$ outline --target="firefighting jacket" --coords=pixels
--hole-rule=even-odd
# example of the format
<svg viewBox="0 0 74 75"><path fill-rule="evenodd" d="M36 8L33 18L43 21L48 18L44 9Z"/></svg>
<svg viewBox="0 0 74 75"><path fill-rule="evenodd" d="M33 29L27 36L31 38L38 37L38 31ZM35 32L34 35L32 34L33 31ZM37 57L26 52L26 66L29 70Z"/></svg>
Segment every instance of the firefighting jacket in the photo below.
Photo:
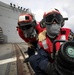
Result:
<svg viewBox="0 0 74 75"><path fill-rule="evenodd" d="M19 35L26 43L31 42L29 43L34 42L38 40L37 37L31 38L26 38L23 33L23 32L19 27L17 30ZM40 23L38 23L35 27L37 34L38 34L44 30L45 28L44 29L40 27Z"/></svg>
<svg viewBox="0 0 74 75"><path fill-rule="evenodd" d="M46 34L46 39L42 40L43 41L38 41L38 43L40 47L41 48L47 52L50 53L54 52L53 51L53 41L56 40L69 40L71 35L70 36L71 30L67 28L61 28L60 33L54 40L51 40ZM56 45L56 50L58 51L60 47L60 45L63 43L61 42L62 43L57 42Z"/></svg>

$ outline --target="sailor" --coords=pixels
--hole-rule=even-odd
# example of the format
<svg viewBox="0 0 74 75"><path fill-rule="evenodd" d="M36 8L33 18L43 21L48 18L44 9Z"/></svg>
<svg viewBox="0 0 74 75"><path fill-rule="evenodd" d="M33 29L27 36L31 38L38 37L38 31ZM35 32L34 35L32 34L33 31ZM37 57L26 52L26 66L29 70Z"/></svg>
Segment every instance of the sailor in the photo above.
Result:
<svg viewBox="0 0 74 75"><path fill-rule="evenodd" d="M73 34L71 30L72 29L65 28L61 28L65 25L64 24L66 18L63 18L63 17L59 11L58 9L55 9L51 10L49 12L45 13L41 23L43 23L41 25L42 27L46 27L46 29L45 33L40 33L38 37L39 37L39 42L38 40L39 48L38 52L40 52L36 55L32 55L34 56L30 57L29 61L30 59L30 63L36 74L37 75L47 75L47 71L48 71L47 69L49 64L51 64L49 62L53 63L54 62L53 55L53 51L54 47L53 46L53 42L56 40L67 40L72 41L73 39ZM59 43L61 42L57 42L56 45L56 52L59 50L62 43L63 42ZM46 37L47 38L41 39L41 37L43 34L45 38ZM52 70L48 70L50 71Z"/></svg>
<svg viewBox="0 0 74 75"><path fill-rule="evenodd" d="M37 46L38 38L38 34L44 30L46 28L41 28L39 23L37 23L33 14L34 13L27 12L23 14L20 14L18 20L18 25L17 30L20 37L27 43L28 43L28 48L27 52L24 53L28 53L29 57L34 54L35 54L35 50ZM26 61L28 60L27 58Z"/></svg>

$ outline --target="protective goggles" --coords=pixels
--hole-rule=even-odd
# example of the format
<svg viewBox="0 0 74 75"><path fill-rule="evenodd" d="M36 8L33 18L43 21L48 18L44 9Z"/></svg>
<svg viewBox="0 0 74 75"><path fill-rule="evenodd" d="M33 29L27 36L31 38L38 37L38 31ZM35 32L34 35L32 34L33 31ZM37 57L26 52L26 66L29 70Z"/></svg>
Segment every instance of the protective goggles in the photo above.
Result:
<svg viewBox="0 0 74 75"><path fill-rule="evenodd" d="M32 26L30 23L29 25L21 26L20 27L21 30L27 30L31 28Z"/></svg>
<svg viewBox="0 0 74 75"><path fill-rule="evenodd" d="M49 14L46 16L45 17L45 23L48 24L53 24L51 23L55 22L59 24L63 22L63 18L61 14L55 13L53 14Z"/></svg>

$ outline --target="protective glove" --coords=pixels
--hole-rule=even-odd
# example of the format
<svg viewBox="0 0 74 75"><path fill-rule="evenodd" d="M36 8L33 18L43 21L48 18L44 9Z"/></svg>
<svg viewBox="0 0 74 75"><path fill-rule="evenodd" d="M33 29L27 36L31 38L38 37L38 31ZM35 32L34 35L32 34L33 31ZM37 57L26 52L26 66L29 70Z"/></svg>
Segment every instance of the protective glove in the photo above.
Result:
<svg viewBox="0 0 74 75"><path fill-rule="evenodd" d="M38 35L38 40L41 41L45 40L46 38L46 30L45 30Z"/></svg>
<svg viewBox="0 0 74 75"><path fill-rule="evenodd" d="M28 47L31 48L34 46L30 43L28 43Z"/></svg>

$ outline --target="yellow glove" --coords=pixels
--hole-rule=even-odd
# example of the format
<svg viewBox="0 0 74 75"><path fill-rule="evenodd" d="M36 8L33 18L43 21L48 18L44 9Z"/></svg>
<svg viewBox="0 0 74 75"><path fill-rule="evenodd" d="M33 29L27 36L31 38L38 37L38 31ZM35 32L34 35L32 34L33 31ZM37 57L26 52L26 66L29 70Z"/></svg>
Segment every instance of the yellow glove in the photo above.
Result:
<svg viewBox="0 0 74 75"><path fill-rule="evenodd" d="M46 38L46 30L45 30L38 35L38 40L41 41L45 40Z"/></svg>

